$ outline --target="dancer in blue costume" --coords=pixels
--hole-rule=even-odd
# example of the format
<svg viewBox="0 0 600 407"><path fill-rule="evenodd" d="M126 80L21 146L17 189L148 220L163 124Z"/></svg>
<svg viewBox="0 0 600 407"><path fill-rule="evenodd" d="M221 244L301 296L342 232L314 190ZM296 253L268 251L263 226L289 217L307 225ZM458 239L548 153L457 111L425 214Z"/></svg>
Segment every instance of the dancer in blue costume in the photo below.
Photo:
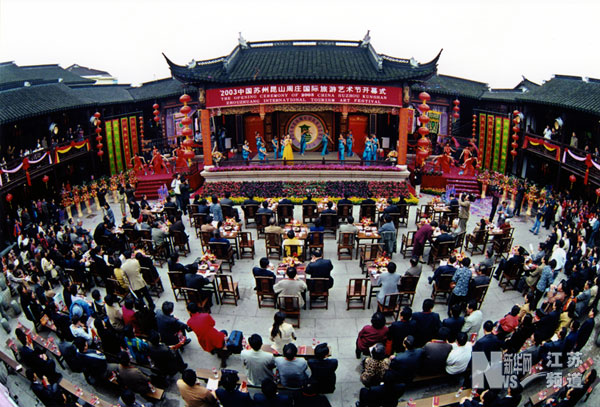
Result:
<svg viewBox="0 0 600 407"><path fill-rule="evenodd" d="M345 145L346 145L344 136L341 133L339 137L338 150L338 157L341 163L342 162L343 163L345 159Z"/></svg>
<svg viewBox="0 0 600 407"><path fill-rule="evenodd" d="M372 135L371 148L371 161L376 161L377 159L377 153L379 149L379 141L376 135Z"/></svg>
<svg viewBox="0 0 600 407"><path fill-rule="evenodd" d="M246 139L242 148L242 156L245 161L248 161L250 152L251 151L250 148L249 143Z"/></svg>
<svg viewBox="0 0 600 407"><path fill-rule="evenodd" d="M260 147L264 144L262 139L260 135L261 134L257 132L255 133L256 143L256 148L258 153L260 151Z"/></svg>
<svg viewBox="0 0 600 407"><path fill-rule="evenodd" d="M308 132L308 126L306 126L306 129L302 132L301 136L300 145L300 154L303 156L305 152L307 143L310 139L310 135Z"/></svg>
<svg viewBox="0 0 600 407"><path fill-rule="evenodd" d="M267 151L265 146L263 145L261 145L258 151L258 155L259 159L261 162L265 162L266 161Z"/></svg>
<svg viewBox="0 0 600 407"><path fill-rule="evenodd" d="M329 152L327 148L328 147L328 143L330 140L333 146L333 140L332 142L331 137L327 131L326 131L323 136L323 147L321 155L323 156L329 154Z"/></svg>
<svg viewBox="0 0 600 407"><path fill-rule="evenodd" d="M365 165L370 165L370 163L368 162L371 158L371 140L369 136L367 136L365 141L365 145L362 157L365 162Z"/></svg>
<svg viewBox="0 0 600 407"><path fill-rule="evenodd" d="M353 143L353 134L351 130L350 130L349 134L348 134L346 142L347 148L347 155L348 157L352 157L353 155L353 149L352 151Z"/></svg>
<svg viewBox="0 0 600 407"><path fill-rule="evenodd" d="M274 153L274 159L277 159L279 154L279 141L275 136L272 140L272 142Z"/></svg>

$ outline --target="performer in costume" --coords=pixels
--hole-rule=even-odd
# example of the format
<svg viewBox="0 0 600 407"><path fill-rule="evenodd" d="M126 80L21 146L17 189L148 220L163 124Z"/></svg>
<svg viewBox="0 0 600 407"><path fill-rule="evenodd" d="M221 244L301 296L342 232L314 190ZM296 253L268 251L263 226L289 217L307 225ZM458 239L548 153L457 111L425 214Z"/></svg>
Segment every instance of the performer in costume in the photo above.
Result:
<svg viewBox="0 0 600 407"><path fill-rule="evenodd" d="M469 176L474 176L475 174L475 167L474 165L476 161L476 157L471 157L464 161L464 163L461 167L463 170L463 174Z"/></svg>
<svg viewBox="0 0 600 407"><path fill-rule="evenodd" d="M372 135L371 144L371 161L377 161L377 155L379 150L380 144L379 146L379 141L376 135L374 134Z"/></svg>
<svg viewBox="0 0 600 407"><path fill-rule="evenodd" d="M256 132L255 134L256 142L256 150L257 152L260 151L260 147L263 145L263 141L261 135L260 137L260 133Z"/></svg>
<svg viewBox="0 0 600 407"><path fill-rule="evenodd" d="M273 147L274 151L274 159L277 159L279 154L279 140L275 137L273 137L272 142Z"/></svg>
<svg viewBox="0 0 600 407"><path fill-rule="evenodd" d="M308 129L304 131L303 131L301 136L300 145L300 153L303 157L306 149L306 145L310 139L311 137Z"/></svg>
<svg viewBox="0 0 600 407"><path fill-rule="evenodd" d="M242 148L242 156L245 161L248 161L251 150L250 149L249 143L246 139Z"/></svg>
<svg viewBox="0 0 600 407"><path fill-rule="evenodd" d="M164 157L160 154L156 148L153 151L154 156L153 157L150 164L153 168L154 172L154 174L160 174L167 173L169 172L167 166L166 166Z"/></svg>
<svg viewBox="0 0 600 407"><path fill-rule="evenodd" d="M338 158L343 164L345 157L345 148L346 144L344 136L341 134L340 133L338 144Z"/></svg>
<svg viewBox="0 0 600 407"><path fill-rule="evenodd" d="M371 147L372 145L370 136L366 136L365 144L363 153L362 157L365 162L365 165L369 165L371 164L367 161L370 161L371 157Z"/></svg>
<svg viewBox="0 0 600 407"><path fill-rule="evenodd" d="M147 172L145 170L146 163L144 157L140 156L139 154L135 154L135 155L132 159L134 163L134 164L133 168L136 173L141 174L142 171L144 171L144 174L147 175Z"/></svg>
<svg viewBox="0 0 600 407"><path fill-rule="evenodd" d="M471 156L471 148L469 147L465 147L462 151L460 156L459 158L459 162L461 159L463 160L463 164L467 162L467 161Z"/></svg>
<svg viewBox="0 0 600 407"><path fill-rule="evenodd" d="M267 151L265 146L263 145L261 145L258 151L258 155L259 159L261 162L265 162L266 161Z"/></svg>
<svg viewBox="0 0 600 407"><path fill-rule="evenodd" d="M328 132L329 131L326 131L323 136L323 147L321 155L323 156L329 154L329 152L327 148L328 144L328 143L330 140L333 146L333 140L332 142L331 137Z"/></svg>
<svg viewBox="0 0 600 407"><path fill-rule="evenodd" d="M288 134L283 141L284 145L283 154L282 158L289 164L293 163L293 161L294 155L293 157L292 142L291 138Z"/></svg>
<svg viewBox="0 0 600 407"><path fill-rule="evenodd" d="M353 155L353 149L352 151L353 143L353 135L352 130L350 130L346 141L347 151L347 155L348 157L352 157Z"/></svg>
<svg viewBox="0 0 600 407"><path fill-rule="evenodd" d="M181 146L174 150L174 154L176 157L176 169L183 169L188 168L188 165L187 161L184 156L185 154L185 149Z"/></svg>

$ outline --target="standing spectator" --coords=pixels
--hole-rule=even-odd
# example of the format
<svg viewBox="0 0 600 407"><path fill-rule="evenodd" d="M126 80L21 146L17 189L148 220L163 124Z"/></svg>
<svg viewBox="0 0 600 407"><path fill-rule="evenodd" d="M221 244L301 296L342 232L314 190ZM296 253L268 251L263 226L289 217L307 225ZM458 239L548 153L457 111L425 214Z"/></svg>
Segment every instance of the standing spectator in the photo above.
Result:
<svg viewBox="0 0 600 407"><path fill-rule="evenodd" d="M470 211L471 199L469 195L463 193L460 195L459 208L459 215L458 213L460 233L467 231L467 224L469 217Z"/></svg>
<svg viewBox="0 0 600 407"><path fill-rule="evenodd" d="M432 242L433 233L438 224L435 220L430 223L424 223L420 226L415 234L414 238L413 251L413 256L417 258L421 261L426 241Z"/></svg>
<svg viewBox="0 0 600 407"><path fill-rule="evenodd" d="M275 366L273 354L262 350L263 342L261 336L257 334L254 334L249 337L248 342L251 348L250 350L243 350L241 353L241 359L246 370L249 383L252 385L257 386L265 380L274 378L273 369Z"/></svg>
<svg viewBox="0 0 600 407"><path fill-rule="evenodd" d="M187 307L190 318L187 322L187 327L194 331L198 339L200 345L205 352L216 353L221 360L221 367L226 368L226 361L230 354L226 347L227 331L219 331L214 328L215 322L213 318L208 313L200 313L197 304L190 302Z"/></svg>
<svg viewBox="0 0 600 407"><path fill-rule="evenodd" d="M178 206L181 211L182 209L181 192L180 188L181 184L181 175L179 174L175 174L171 183L171 187L174 193L176 200L177 206Z"/></svg>
<svg viewBox="0 0 600 407"><path fill-rule="evenodd" d="M149 291L145 281L141 273L141 268L139 260L137 259L138 255L142 256L142 253L137 253L135 258L131 258L131 253L126 251L124 255L126 259L122 264L121 268L128 281L128 284L130 288L141 301L142 295L148 304L149 307L152 311L155 307L155 305Z"/></svg>
<svg viewBox="0 0 600 407"><path fill-rule="evenodd" d="M523 202L526 190L524 185L520 182L518 184L514 210L513 212L515 217L516 216L520 216L521 212L521 209Z"/></svg>
<svg viewBox="0 0 600 407"><path fill-rule="evenodd" d="M449 310L456 304L460 304L461 310L466 302L472 273L469 267L471 263L470 258L466 257L460 261L461 266L455 273L452 279L456 284L452 292L449 300L448 309Z"/></svg>
<svg viewBox="0 0 600 407"><path fill-rule="evenodd" d="M190 189L189 182L187 178L182 178L182 182L180 186L181 202L182 207L180 208L183 213L187 215L188 211L188 207L190 202Z"/></svg>

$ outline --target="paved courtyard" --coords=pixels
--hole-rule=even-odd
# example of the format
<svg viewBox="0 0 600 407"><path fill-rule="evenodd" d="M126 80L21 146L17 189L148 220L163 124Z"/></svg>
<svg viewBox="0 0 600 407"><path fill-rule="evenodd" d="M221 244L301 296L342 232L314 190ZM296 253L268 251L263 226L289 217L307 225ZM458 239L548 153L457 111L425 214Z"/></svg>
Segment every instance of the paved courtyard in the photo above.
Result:
<svg viewBox="0 0 600 407"><path fill-rule="evenodd" d="M337 241L326 237L324 257L332 260L334 267L332 275L336 282L330 291L329 310L302 310L301 328L297 329L297 344L311 346L313 338L331 345L332 355L339 360L336 391L328 397L334 407L353 406L362 386L359 380L360 364L354 355L355 343L358 331L369 322L376 307L376 300L371 305L371 310L346 310L345 296L349 279L363 276L358 265L358 260L337 261ZM212 306L212 315L216 321L216 328L230 331L234 329L241 330L246 337L258 332L267 343L274 313L273 308L258 308L251 269L265 253L264 239L256 239L256 229L251 228L257 254L254 259L237 260L232 273L234 281L239 283L241 299L237 307L233 305ZM497 283L493 280L482 307L484 318L496 321L509 311L513 304L523 302L520 293L513 291L502 292ZM198 344L195 335L191 332L192 343L185 348L184 359L192 368L211 368L220 365L217 357L203 351ZM405 393L401 400L415 399L455 391L458 384L444 381L415 386ZM529 248L530 243L534 248L541 239L545 239L547 233L543 228L540 236L534 237L528 230L532 222L524 216L513 221L515 227L514 242ZM166 264L159 269L165 291L156 302L159 307L163 301L169 300L176 303L175 313L178 318L184 321L188 318L184 301L175 302L169 283ZM423 300L430 297L432 289L426 278L432 275L431 267L424 265L412 309L419 312ZM489 199L477 201L472 207L472 212L468 225L468 231L472 231L477 220L489 213ZM187 215L184 219L190 239L192 254L180 259L181 263L191 262L201 255L200 243L190 227ZM28 388L28 384L13 375L9 381L12 392L18 394L24 407L34 405L25 392L19 390ZM173 382L167 390L165 399L161 405L173 407L184 405ZM392 260L398 264L398 272L403 273L409 267L408 260L396 253ZM97 389L98 394L107 401L116 402L116 394L113 389ZM244 371L239 355L232 355L228 361L228 368ZM80 374L63 371L64 375L74 382L89 387ZM92 230L101 219L100 214L84 219L86 226ZM414 229L415 207L410 212L409 227L400 229L400 235ZM586 356L593 347L592 355L597 362L597 348L591 344L596 335L584 349ZM442 318L446 318L446 305L436 305L435 310ZM543 384L542 380L527 389L526 394L540 390ZM117 217L120 212L119 207L113 203L112 207ZM4 347L6 334L2 331L0 343ZM295 207L296 218L300 218L301 208ZM473 260L478 263L483 256L475 256ZM20 321L28 323L22 315ZM422 201L430 200L427 195ZM356 206L355 215L359 214ZM13 319L12 326L17 324Z"/></svg>

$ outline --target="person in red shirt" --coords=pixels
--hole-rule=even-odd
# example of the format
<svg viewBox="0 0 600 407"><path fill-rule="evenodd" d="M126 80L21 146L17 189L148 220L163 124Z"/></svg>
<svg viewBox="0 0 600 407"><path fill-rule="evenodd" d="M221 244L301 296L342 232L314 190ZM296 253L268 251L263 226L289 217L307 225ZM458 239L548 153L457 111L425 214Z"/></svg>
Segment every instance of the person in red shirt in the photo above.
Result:
<svg viewBox="0 0 600 407"><path fill-rule="evenodd" d="M378 343L386 344L388 329L384 314L377 312L371 317L371 325L364 326L359 333L356 344L356 356L358 360L361 356L361 354L366 355L370 355L370 347L371 347Z"/></svg>
<svg viewBox="0 0 600 407"><path fill-rule="evenodd" d="M127 297L124 302L124 304L122 308L123 320L124 324L127 326L133 326L135 323L135 318L134 303L133 299Z"/></svg>
<svg viewBox="0 0 600 407"><path fill-rule="evenodd" d="M518 316L520 312L520 307L516 304L511 310L511 312L501 319L498 323L498 331L497 336L502 340L510 333L512 333L517 327L519 323L519 319Z"/></svg>
<svg viewBox="0 0 600 407"><path fill-rule="evenodd" d="M214 328L215 322L209 313L200 313L197 304L193 303L189 303L187 307L190 318L187 322L187 324L193 331L196 335L199 343L203 350L217 355L221 360L221 367L226 368L226 361L230 353L226 348L226 339L228 335L226 331L219 331Z"/></svg>

